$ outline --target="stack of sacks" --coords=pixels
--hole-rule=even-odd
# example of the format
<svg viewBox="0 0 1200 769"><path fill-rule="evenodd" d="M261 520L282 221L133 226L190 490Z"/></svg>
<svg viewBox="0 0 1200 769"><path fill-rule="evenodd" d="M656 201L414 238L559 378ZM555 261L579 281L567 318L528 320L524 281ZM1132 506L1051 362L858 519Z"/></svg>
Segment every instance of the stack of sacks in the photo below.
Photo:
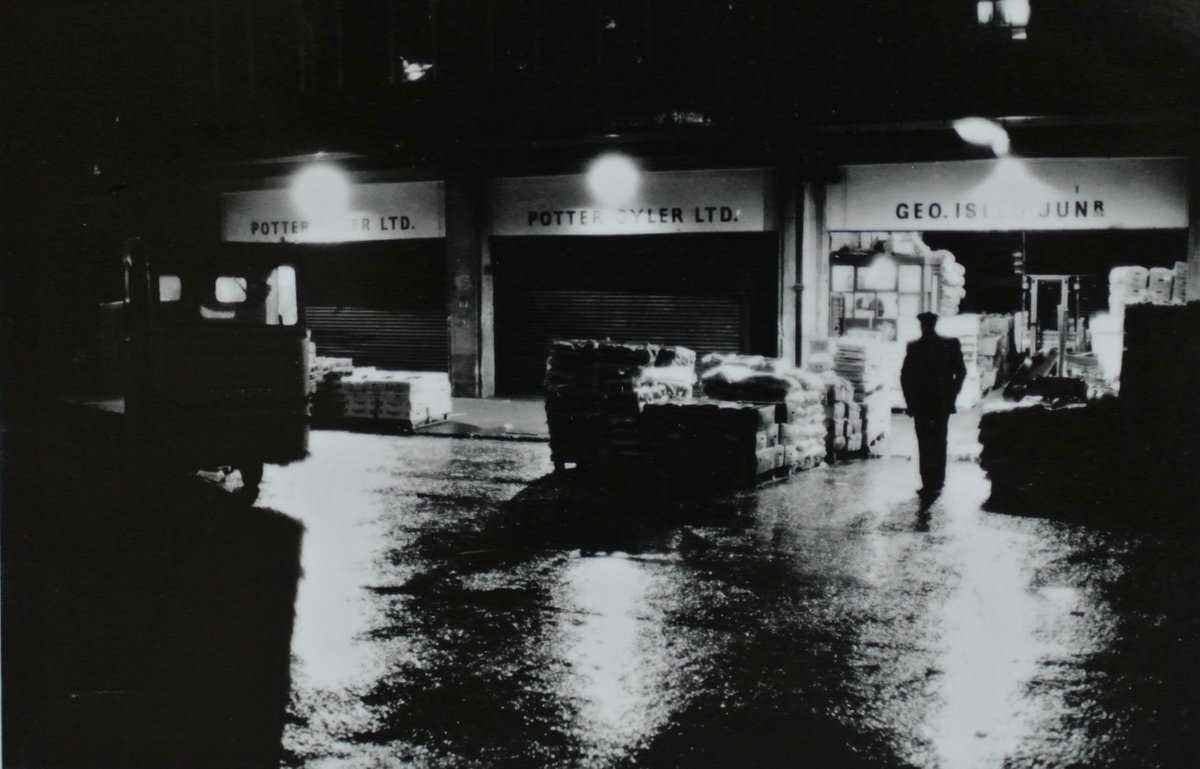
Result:
<svg viewBox="0 0 1200 769"><path fill-rule="evenodd" d="M796 379L802 383L802 389L789 394L777 413L780 432L780 442L786 449L788 467L807 469L820 463L828 453L828 431L826 407L826 388L820 376L805 372L796 372Z"/></svg>
<svg viewBox="0 0 1200 769"><path fill-rule="evenodd" d="M718 400L778 404L779 443L786 449L788 467L805 469L816 465L827 453L825 399L826 384L820 375L794 368L785 361L754 356L724 356L708 355L701 362L701 382L707 396Z"/></svg>
<svg viewBox="0 0 1200 769"><path fill-rule="evenodd" d="M412 427L446 419L451 411L451 389L448 375L443 372L412 372L380 370L373 368L360 368L337 381L338 391L344 403L344 415L352 418L381 420L405 423Z"/></svg>
<svg viewBox="0 0 1200 769"><path fill-rule="evenodd" d="M696 381L694 353L689 348L588 340L560 340L552 343L546 374L546 408L551 440L551 451L555 462L635 462L645 459L639 417L644 406L692 397Z"/></svg>
<svg viewBox="0 0 1200 769"><path fill-rule="evenodd" d="M1112 496L1125 490L1138 488L1130 452L1138 444L1123 438L1118 404L1111 400L1054 409L1042 404L1026 402L987 407L980 422L981 466L991 482L991 497L987 509L1008 512L1076 511L1092 515L1113 502ZM1063 450L1063 435L1072 435L1071 450ZM1129 507L1140 511L1152 506L1138 503Z"/></svg>
<svg viewBox="0 0 1200 769"><path fill-rule="evenodd" d="M778 407L710 400L647 405L642 416L646 447L655 469L666 476L698 483L749 485L766 476L772 476L784 469L787 455L785 448L779 445L780 434L776 419Z"/></svg>
<svg viewBox="0 0 1200 769"><path fill-rule="evenodd" d="M941 257L941 283L940 302L938 311L940 315L949 316L957 314L962 300L965 296L965 267L956 261L955 257L950 252L943 250L934 254Z"/></svg>
<svg viewBox="0 0 1200 769"><path fill-rule="evenodd" d="M1147 301L1153 304L1170 304L1172 295L1172 285L1174 281L1174 268L1155 267L1149 269L1146 294Z"/></svg>

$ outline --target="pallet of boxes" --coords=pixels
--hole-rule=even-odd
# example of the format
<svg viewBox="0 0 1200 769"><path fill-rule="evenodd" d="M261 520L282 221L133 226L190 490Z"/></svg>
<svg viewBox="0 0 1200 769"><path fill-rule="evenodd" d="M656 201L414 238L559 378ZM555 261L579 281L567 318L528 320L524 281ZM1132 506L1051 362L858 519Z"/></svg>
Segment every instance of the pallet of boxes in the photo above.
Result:
<svg viewBox="0 0 1200 769"><path fill-rule="evenodd" d="M406 431L448 420L451 410L451 391L448 375L442 372L417 372L384 370L371 367L354 367L351 359L315 357L310 379L313 386L313 420L319 424L330 426L342 426L371 424Z"/></svg>
<svg viewBox="0 0 1200 769"><path fill-rule="evenodd" d="M643 434L641 415L646 406L692 397L696 381L694 352L685 347L589 340L557 340L551 346L545 381L546 409L552 459L557 470L572 464L578 467L625 466L645 466L649 461Z"/></svg>

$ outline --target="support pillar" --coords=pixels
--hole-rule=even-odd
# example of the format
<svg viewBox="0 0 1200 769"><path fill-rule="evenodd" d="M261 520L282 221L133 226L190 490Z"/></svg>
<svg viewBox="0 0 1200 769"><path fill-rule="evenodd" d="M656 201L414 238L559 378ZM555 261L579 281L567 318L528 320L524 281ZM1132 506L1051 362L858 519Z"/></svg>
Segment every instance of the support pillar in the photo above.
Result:
<svg viewBox="0 0 1200 769"><path fill-rule="evenodd" d="M780 215L778 216L780 237L779 312L777 354L793 365L799 365L800 355L798 343L799 272L799 250L797 222L798 201L797 188L794 180L784 178L779 197Z"/></svg>
<svg viewBox="0 0 1200 769"><path fill-rule="evenodd" d="M800 278L799 339L800 365L807 363L812 341L827 339L829 332L829 289L828 236L825 219L825 204L826 192L825 183L819 181L804 183L801 205L800 254L799 274Z"/></svg>
<svg viewBox="0 0 1200 769"><path fill-rule="evenodd" d="M484 397L482 362L482 297L481 284L484 242L484 189L482 183L475 179L449 178L445 181L445 211L448 294L447 300L450 361L449 373L453 395L460 397Z"/></svg>

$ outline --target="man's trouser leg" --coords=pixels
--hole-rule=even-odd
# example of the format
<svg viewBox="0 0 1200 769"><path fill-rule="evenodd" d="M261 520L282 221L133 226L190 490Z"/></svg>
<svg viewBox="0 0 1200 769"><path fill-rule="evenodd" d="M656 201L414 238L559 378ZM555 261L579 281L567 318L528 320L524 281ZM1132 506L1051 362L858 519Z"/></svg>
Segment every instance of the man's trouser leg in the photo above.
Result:
<svg viewBox="0 0 1200 769"><path fill-rule="evenodd" d="M913 419L918 442L920 473L924 490L940 489L944 484L947 455L947 438L948 416L924 416Z"/></svg>

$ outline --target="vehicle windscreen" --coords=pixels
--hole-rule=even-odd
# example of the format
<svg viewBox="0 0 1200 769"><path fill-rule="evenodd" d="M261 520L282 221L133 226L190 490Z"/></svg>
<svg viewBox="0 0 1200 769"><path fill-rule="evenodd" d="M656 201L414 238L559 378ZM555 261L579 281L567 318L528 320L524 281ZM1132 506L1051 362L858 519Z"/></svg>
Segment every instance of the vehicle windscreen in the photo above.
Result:
<svg viewBox="0 0 1200 769"><path fill-rule="evenodd" d="M300 321L295 269L288 264L269 267L242 267L190 273L160 272L157 277L157 298L158 315L163 321L174 324L225 324L249 326L294 326Z"/></svg>

